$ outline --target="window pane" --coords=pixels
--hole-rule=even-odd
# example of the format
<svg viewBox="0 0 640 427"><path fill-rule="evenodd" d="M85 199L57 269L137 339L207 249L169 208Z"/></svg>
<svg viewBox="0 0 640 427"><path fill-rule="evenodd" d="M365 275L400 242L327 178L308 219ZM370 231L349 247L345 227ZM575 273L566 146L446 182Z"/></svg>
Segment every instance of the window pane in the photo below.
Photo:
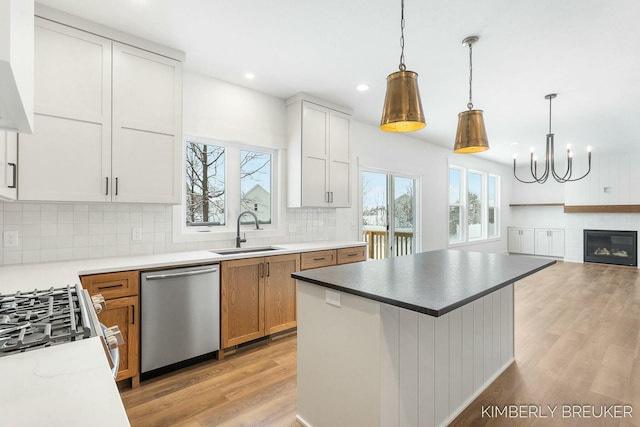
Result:
<svg viewBox="0 0 640 427"><path fill-rule="evenodd" d="M186 225L225 225L225 148L218 146L188 142L186 149Z"/></svg>
<svg viewBox="0 0 640 427"><path fill-rule="evenodd" d="M370 172L363 172L362 205L363 208L362 215L364 240L369 243L369 257L375 259L387 258L387 232L388 217L387 204L387 175L385 174Z"/></svg>
<svg viewBox="0 0 640 427"><path fill-rule="evenodd" d="M461 219L461 211L460 206L449 206L449 241L453 243L454 242L458 242L462 240Z"/></svg>
<svg viewBox="0 0 640 427"><path fill-rule="evenodd" d="M415 198L414 194L415 180L402 177L393 177L394 185L394 220L395 226L394 230L395 240L395 255L398 256L413 254L413 248L415 224L414 220Z"/></svg>
<svg viewBox="0 0 640 427"><path fill-rule="evenodd" d="M483 237L482 224L482 201L483 197L482 190L483 175L477 173L469 172L468 175L468 230L469 240L481 238Z"/></svg>
<svg viewBox="0 0 640 427"><path fill-rule="evenodd" d="M251 151L241 150L241 157L240 183L241 191L241 210L254 212L257 216L260 224L270 224L272 219L271 210L272 201L271 192L272 171L271 164L271 154ZM242 217L243 223L250 223L254 221L252 217L248 215Z"/></svg>
<svg viewBox="0 0 640 427"><path fill-rule="evenodd" d="M459 169L449 168L449 205L460 205L460 180L461 172Z"/></svg>

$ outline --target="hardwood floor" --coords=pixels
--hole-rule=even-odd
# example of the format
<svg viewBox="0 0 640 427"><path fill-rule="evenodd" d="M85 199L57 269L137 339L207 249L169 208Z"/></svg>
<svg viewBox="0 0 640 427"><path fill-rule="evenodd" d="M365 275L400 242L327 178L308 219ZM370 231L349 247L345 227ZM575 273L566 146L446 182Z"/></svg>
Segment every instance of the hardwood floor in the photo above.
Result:
<svg viewBox="0 0 640 427"><path fill-rule="evenodd" d="M214 360L202 363L142 382L139 388L122 390L121 396L132 427L153 426L199 427L218 426L296 426L296 339L295 334L269 342L243 349L234 354L228 355L221 361Z"/></svg>
<svg viewBox="0 0 640 427"><path fill-rule="evenodd" d="M559 263L515 284L515 362L453 422L451 426L640 426L640 271L636 268L589 264ZM220 361L210 361L143 382L139 388L123 390L121 395L132 426L169 426L192 427L225 426L296 426L296 338L291 336L240 351ZM580 405L599 413L601 405L631 405L633 418L608 418L562 417L563 405ZM549 418L511 418L501 415L483 417L483 404L485 409L494 405L501 409L508 405L532 405ZM558 406L552 418L548 408Z"/></svg>
<svg viewBox="0 0 640 427"><path fill-rule="evenodd" d="M458 426L640 426L640 274L637 268L612 266L597 264L560 263L518 283L515 287L515 362L450 425ZM589 418L573 415L570 409L563 418L564 405L581 405L583 414L585 405L599 415L602 405L631 405L633 418ZM517 418L481 416L483 407L514 405L534 405L545 411L546 419L533 416ZM551 418L548 407L558 407Z"/></svg>

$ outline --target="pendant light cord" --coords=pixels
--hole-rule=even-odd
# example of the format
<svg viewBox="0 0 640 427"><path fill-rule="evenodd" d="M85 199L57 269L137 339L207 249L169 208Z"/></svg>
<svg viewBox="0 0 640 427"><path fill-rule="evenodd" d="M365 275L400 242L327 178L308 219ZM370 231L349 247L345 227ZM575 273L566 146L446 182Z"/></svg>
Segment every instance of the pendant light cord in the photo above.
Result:
<svg viewBox="0 0 640 427"><path fill-rule="evenodd" d="M472 68L472 47L473 43L469 42L469 95L469 101L467 105L467 106L469 110L473 109L472 96L472 77L473 73Z"/></svg>
<svg viewBox="0 0 640 427"><path fill-rule="evenodd" d="M401 71L405 71L406 67L404 63L404 30L405 26L404 11L404 0L401 0L401 37L400 39L401 51L399 69Z"/></svg>

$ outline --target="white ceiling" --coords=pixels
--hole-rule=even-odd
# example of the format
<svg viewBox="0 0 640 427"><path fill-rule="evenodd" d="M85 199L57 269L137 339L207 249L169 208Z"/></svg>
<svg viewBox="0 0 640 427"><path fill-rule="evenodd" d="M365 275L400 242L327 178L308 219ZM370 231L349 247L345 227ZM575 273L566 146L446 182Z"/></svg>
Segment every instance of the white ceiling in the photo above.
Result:
<svg viewBox="0 0 640 427"><path fill-rule="evenodd" d="M468 90L468 51L460 42L469 35L481 36L473 51L474 74L473 97L475 108L483 109L491 150L475 155L510 164L515 153L525 160L531 146L543 151L548 125L548 93L559 93L553 105L553 130L559 152L570 142L576 151L575 168L581 171L585 148L592 145L595 157L598 153L634 148L640 143L640 128L635 121L640 117L640 53L635 43L640 12L639 0L405 0L405 62L408 69L419 73L419 85L428 126L411 136L451 148L455 136L458 113L466 109ZM231 0L36 0L43 4L186 52L185 68L283 98L303 91L332 102L353 108L355 119L378 126L386 85L386 76L399 68L400 0ZM367 83L372 88L363 94L354 89L358 83ZM247 71L257 75L251 82L243 77Z"/></svg>

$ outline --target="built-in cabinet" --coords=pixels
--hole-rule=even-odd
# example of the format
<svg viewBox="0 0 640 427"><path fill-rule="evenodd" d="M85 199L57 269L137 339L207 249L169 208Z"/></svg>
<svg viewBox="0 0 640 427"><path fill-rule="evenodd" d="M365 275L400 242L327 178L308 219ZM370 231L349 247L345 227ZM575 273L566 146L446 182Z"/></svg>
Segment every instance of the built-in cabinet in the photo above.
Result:
<svg viewBox="0 0 640 427"><path fill-rule="evenodd" d="M557 257L564 257L565 239L565 234L564 230L558 229L535 229L535 254L539 255Z"/></svg>
<svg viewBox="0 0 640 427"><path fill-rule="evenodd" d="M137 387L139 382L140 315L139 288L139 271L127 271L83 276L81 278L82 286L89 291L90 295L102 294L105 299L105 309L98 316L99 321L107 327L118 326L124 339L125 343L119 347L120 355L120 364L116 380L132 379L132 387Z"/></svg>
<svg viewBox="0 0 640 427"><path fill-rule="evenodd" d="M300 254L288 254L269 257L253 258L225 261L221 263L221 348L224 349L275 333L295 327L297 318L296 297L296 282L290 274L300 270Z"/></svg>
<svg viewBox="0 0 640 427"><path fill-rule="evenodd" d="M558 257L564 257L565 231L561 229L522 227L508 227L508 252L513 253L536 255Z"/></svg>
<svg viewBox="0 0 640 427"><path fill-rule="evenodd" d="M0 131L0 199L13 200L17 199L17 162L17 134L14 132Z"/></svg>
<svg viewBox="0 0 640 427"><path fill-rule="evenodd" d="M20 136L19 200L53 201L180 203L182 66L181 62L44 19L36 18L35 41L35 133Z"/></svg>
<svg viewBox="0 0 640 427"><path fill-rule="evenodd" d="M508 249L510 253L534 254L535 250L535 233L533 228L520 228L508 227Z"/></svg>
<svg viewBox="0 0 640 427"><path fill-rule="evenodd" d="M328 106L317 100L311 101L298 96L287 100L288 151L289 168L288 183L288 207L349 207L351 203L350 170L351 166L350 155L350 109Z"/></svg>

